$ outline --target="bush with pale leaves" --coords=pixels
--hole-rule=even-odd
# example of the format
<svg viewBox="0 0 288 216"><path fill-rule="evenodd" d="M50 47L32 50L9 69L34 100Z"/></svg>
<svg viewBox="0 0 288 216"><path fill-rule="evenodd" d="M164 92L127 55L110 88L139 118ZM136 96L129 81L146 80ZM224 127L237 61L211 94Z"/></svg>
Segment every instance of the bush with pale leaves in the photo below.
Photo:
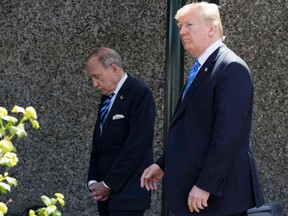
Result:
<svg viewBox="0 0 288 216"><path fill-rule="evenodd" d="M18 106L14 106L11 112L15 114L16 116L8 115L8 111L4 107L0 107L0 166L4 167L9 168L16 166L18 162L18 158L16 153L16 149L11 140L16 137L20 139L27 136L24 125L25 125L26 121L30 121L32 128L37 129L41 128L37 120L37 115L35 109L32 107L23 108ZM9 172L4 172L6 173L0 174L0 193L6 194L11 191L11 186L17 186L17 180L14 178L9 176ZM6 203L0 201L0 216L2 216L7 213L8 209ZM20 120L16 117L20 116Z"/></svg>
<svg viewBox="0 0 288 216"><path fill-rule="evenodd" d="M5 108L0 106L0 166L3 166L9 168L16 166L18 162L18 158L16 153L16 149L11 140L16 137L20 139L27 136L27 132L25 130L25 123L29 121L33 129L39 129L40 126L37 120L37 114L34 108L30 106L31 107L23 108L18 106L14 106L11 112L15 114L16 116L10 116ZM56 204L59 203L59 205L63 207L65 204L64 200L64 196L60 193L55 193L56 198L49 198L43 195L41 198L46 206L35 211L31 210L29 212L29 216L61 216L62 214L57 208ZM6 194L11 191L11 186L17 186L17 180L9 175L8 171L3 174L0 174L0 192ZM4 216L8 210L6 203L0 202L0 216ZM20 120L16 117L20 115Z"/></svg>
<svg viewBox="0 0 288 216"><path fill-rule="evenodd" d="M65 204L64 200L64 196L60 193L57 193L55 194L56 198L50 198L46 196L43 195L41 198L46 207L40 208L37 210L36 211L32 210L29 211L29 216L62 216L62 212L57 209L57 203L61 206L63 207Z"/></svg>

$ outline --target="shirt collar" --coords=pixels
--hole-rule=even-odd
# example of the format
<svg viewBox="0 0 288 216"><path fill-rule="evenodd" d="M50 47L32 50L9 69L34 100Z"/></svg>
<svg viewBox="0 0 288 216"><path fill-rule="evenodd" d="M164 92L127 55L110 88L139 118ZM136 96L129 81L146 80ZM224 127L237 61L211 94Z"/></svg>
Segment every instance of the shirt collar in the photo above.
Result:
<svg viewBox="0 0 288 216"><path fill-rule="evenodd" d="M124 75L118 83L116 88L113 93L116 95L119 91L122 86L128 77L127 73L124 73Z"/></svg>
<svg viewBox="0 0 288 216"><path fill-rule="evenodd" d="M198 59L198 60L201 65L202 66L208 58L216 49L220 47L223 43L221 39L218 40L208 47L204 52Z"/></svg>

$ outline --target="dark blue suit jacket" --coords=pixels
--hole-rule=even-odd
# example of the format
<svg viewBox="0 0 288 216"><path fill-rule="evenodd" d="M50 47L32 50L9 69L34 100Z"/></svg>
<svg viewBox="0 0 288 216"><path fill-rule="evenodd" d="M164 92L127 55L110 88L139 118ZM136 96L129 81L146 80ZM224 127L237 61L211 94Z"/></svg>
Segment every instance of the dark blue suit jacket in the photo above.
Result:
<svg viewBox="0 0 288 216"><path fill-rule="evenodd" d="M88 180L104 181L113 191L109 202L109 210L144 210L150 208L150 193L144 189L140 187L140 178L144 169L153 163L153 140L155 113L155 103L151 92L145 83L129 76L119 91L109 113L103 128L102 134L100 137L99 116L99 112L94 132L93 145L90 160ZM103 202L97 202L99 211L105 203ZM114 119L116 114L125 116L119 119ZM104 99L102 97L102 105Z"/></svg>
<svg viewBox="0 0 288 216"><path fill-rule="evenodd" d="M165 154L156 162L165 172L165 184L169 206L176 216L197 215L221 216L241 212L253 207L263 205L263 199L258 180L255 165L250 147L250 137L252 116L253 94L253 89L251 73L247 65L236 55L223 44L206 61L199 71L183 101L180 96L169 131L167 148ZM188 194L194 185L211 193L207 208L199 213L190 214L187 203Z"/></svg>

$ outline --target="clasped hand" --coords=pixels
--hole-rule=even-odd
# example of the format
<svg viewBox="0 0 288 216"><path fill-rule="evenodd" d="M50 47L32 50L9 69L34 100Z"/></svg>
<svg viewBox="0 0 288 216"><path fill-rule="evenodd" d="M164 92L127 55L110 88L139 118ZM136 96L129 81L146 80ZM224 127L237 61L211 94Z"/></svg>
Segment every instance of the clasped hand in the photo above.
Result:
<svg viewBox="0 0 288 216"><path fill-rule="evenodd" d="M103 183L103 180L102 182L96 183L94 183L89 186L90 194L93 199L97 201L106 201L109 197L112 191L110 188L106 188Z"/></svg>

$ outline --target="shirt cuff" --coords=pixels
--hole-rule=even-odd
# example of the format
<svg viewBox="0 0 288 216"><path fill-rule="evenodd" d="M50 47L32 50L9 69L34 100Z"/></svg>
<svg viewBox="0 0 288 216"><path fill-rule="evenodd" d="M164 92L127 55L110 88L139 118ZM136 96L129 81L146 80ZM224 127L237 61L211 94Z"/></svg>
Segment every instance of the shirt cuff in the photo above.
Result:
<svg viewBox="0 0 288 216"><path fill-rule="evenodd" d="M104 181L103 180L103 185L108 189L110 189L110 187L106 185Z"/></svg>
<svg viewBox="0 0 288 216"><path fill-rule="evenodd" d="M90 180L88 183L88 187L93 184L98 182L95 180Z"/></svg>
<svg viewBox="0 0 288 216"><path fill-rule="evenodd" d="M90 180L88 183L88 187L93 184L98 182L95 180ZM104 181L103 180L103 184L106 188L110 189L110 187L106 185Z"/></svg>

